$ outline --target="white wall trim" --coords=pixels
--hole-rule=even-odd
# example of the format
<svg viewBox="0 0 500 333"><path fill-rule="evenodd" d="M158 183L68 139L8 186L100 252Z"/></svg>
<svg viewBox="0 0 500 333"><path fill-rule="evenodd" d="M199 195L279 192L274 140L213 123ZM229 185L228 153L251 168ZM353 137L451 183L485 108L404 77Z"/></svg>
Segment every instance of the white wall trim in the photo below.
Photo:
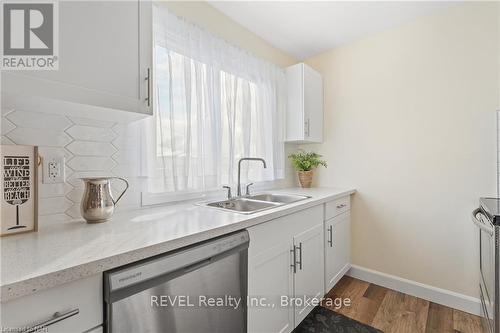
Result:
<svg viewBox="0 0 500 333"><path fill-rule="evenodd" d="M362 267L353 264L347 275L364 281L378 285L427 300L436 303L476 315L480 315L481 304L479 299L451 291L435 287L414 281Z"/></svg>

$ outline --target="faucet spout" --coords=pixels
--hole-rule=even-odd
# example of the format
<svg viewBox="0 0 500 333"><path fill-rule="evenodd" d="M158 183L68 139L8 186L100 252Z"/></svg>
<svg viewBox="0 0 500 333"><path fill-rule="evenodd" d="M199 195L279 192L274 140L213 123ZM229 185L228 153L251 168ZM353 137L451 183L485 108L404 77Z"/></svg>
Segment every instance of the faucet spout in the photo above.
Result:
<svg viewBox="0 0 500 333"><path fill-rule="evenodd" d="M246 160L251 161L260 161L263 163L263 167L266 168L267 168L266 162L265 160L261 158L249 157L243 157L245 158L241 158L238 163L238 175L237 192L237 196L240 197L241 195L241 162Z"/></svg>

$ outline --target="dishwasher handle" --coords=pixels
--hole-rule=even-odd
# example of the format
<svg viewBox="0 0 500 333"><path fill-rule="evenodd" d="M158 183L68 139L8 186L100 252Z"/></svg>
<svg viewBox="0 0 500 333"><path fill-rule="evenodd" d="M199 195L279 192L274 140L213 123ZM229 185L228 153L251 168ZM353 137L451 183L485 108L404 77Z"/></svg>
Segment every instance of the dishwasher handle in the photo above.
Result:
<svg viewBox="0 0 500 333"><path fill-rule="evenodd" d="M480 208L476 208L472 213L472 220L476 226L477 226L482 230L486 232L491 236L493 236L494 232L494 227L491 223L488 218L485 217L482 213ZM478 219L478 215L480 216Z"/></svg>
<svg viewBox="0 0 500 333"><path fill-rule="evenodd" d="M205 266L211 263L213 259L213 257L206 259L190 265L183 268L184 273L187 273L196 270Z"/></svg>

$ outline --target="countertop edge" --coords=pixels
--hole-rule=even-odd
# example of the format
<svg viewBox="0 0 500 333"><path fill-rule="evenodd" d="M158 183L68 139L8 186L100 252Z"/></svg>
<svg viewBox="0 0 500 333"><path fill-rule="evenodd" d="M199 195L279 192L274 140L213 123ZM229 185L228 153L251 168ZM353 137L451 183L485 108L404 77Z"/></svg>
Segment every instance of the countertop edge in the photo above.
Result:
<svg viewBox="0 0 500 333"><path fill-rule="evenodd" d="M354 194L356 189L334 189L341 191L333 194L323 196L289 206L285 206L278 210L272 210L256 216L248 215L248 218L242 221L207 230L148 246L121 253L115 255L41 275L35 277L17 281L0 286L0 301L1 303L13 300L20 297L26 296L64 284L91 276L124 265L160 254L179 249L200 242L227 234L273 220L279 217L285 216L301 210L322 204L340 197Z"/></svg>

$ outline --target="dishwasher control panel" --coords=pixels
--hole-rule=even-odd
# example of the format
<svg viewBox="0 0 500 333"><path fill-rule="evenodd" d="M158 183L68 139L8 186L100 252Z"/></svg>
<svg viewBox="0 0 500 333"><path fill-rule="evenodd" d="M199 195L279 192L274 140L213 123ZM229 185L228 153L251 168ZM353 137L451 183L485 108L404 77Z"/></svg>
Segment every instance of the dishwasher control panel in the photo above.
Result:
<svg viewBox="0 0 500 333"><path fill-rule="evenodd" d="M212 257L231 250L249 242L249 236L247 231L243 231L234 234L196 244L184 249L173 251L152 259L147 259L135 265L105 273L105 280L108 286L110 292L120 289L163 275L182 269L187 268L201 262L208 260Z"/></svg>

